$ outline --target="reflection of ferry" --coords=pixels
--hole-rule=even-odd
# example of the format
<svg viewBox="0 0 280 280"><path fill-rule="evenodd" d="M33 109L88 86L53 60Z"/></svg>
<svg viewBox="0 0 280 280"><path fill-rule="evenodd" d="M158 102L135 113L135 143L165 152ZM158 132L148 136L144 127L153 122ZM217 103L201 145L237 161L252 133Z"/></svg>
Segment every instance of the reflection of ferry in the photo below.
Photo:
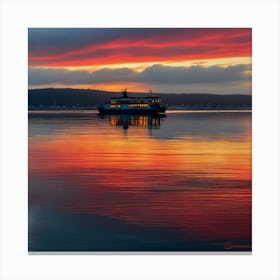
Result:
<svg viewBox="0 0 280 280"><path fill-rule="evenodd" d="M99 112L102 114L153 114L164 113L166 109L166 106L162 106L161 98L157 97L138 97L140 98L134 97L128 97L126 88L123 93L123 97L115 98L111 98L111 100L107 102L103 105L98 107Z"/></svg>
<svg viewBox="0 0 280 280"><path fill-rule="evenodd" d="M159 128L161 123L161 118L165 117L165 115L159 114L155 115L151 114L147 115L142 115L136 114L138 115L126 114L121 114L119 115L110 115L108 116L109 120L109 123L113 126L121 126L125 129L128 129L129 126L136 126L152 128ZM102 119L104 116L101 115Z"/></svg>

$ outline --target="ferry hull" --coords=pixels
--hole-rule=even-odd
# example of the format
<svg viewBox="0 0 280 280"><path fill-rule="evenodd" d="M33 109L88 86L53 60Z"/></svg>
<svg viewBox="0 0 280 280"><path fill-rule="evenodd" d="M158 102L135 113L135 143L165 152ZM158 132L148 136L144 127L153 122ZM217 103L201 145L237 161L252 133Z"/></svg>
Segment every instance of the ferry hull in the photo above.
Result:
<svg viewBox="0 0 280 280"><path fill-rule="evenodd" d="M167 108L163 107L155 109L130 109L132 108L124 109L120 109L110 108L110 109L102 107L98 107L98 110L100 114L108 114L106 115L112 114L110 115L117 114L152 114L165 113L166 109Z"/></svg>

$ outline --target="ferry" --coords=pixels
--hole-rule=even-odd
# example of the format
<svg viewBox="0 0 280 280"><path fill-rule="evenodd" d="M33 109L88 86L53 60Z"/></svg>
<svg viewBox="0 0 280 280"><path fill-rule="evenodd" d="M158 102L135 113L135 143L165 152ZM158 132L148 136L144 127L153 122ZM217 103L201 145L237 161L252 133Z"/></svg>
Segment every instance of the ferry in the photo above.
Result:
<svg viewBox="0 0 280 280"><path fill-rule="evenodd" d="M102 106L98 106L98 110L100 114L153 114L164 113L166 110L166 106L163 106L162 103L161 98L152 96L146 97L128 97L126 89L124 89L122 97L113 97Z"/></svg>

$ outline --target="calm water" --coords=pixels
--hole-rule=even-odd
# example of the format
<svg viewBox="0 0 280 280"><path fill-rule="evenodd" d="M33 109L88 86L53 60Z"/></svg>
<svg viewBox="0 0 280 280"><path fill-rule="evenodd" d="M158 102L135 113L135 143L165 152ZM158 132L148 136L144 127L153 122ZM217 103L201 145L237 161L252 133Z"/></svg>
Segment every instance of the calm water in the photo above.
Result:
<svg viewBox="0 0 280 280"><path fill-rule="evenodd" d="M99 117L96 111L49 111L47 112L29 112L29 251L198 251L251 250L251 112L198 112L176 111L168 112L165 118L154 118L146 116L113 116Z"/></svg>

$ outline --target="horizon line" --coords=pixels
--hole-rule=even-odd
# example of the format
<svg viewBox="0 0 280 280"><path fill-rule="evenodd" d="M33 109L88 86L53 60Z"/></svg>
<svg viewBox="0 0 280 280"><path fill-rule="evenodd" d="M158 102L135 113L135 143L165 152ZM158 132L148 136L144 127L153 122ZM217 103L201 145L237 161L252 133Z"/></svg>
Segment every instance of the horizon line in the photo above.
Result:
<svg viewBox="0 0 280 280"><path fill-rule="evenodd" d="M228 95L226 96L235 95L241 95L252 96L252 93L246 94L248 93L232 93L228 94L224 93L220 94L218 93L214 93L190 92L183 92L179 93L169 92L142 92L128 91L128 93L135 94L145 94L149 95L160 94L172 94L176 95L185 94L195 94L199 95L199 94L218 95ZM122 91L109 91L96 89L88 88L73 88L69 87L61 88L51 87L48 87L44 88L28 88L28 91L33 90L48 90L46 89L53 90L67 90L65 89L72 90L91 91L97 91L101 92L114 93L118 94L124 92Z"/></svg>

